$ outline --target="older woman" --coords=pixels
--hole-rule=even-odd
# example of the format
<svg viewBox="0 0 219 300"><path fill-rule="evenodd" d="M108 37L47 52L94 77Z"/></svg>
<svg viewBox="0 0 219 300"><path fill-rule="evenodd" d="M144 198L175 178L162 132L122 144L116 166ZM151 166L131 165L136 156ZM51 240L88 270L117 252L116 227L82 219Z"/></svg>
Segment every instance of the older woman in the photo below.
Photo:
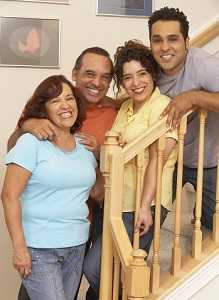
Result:
<svg viewBox="0 0 219 300"><path fill-rule="evenodd" d="M119 91L123 88L128 95L129 99L122 104L112 128L112 130L120 133L124 144L133 140L159 120L161 113L170 101L168 97L160 94L159 90L156 86L156 79L159 70L150 50L144 45L136 41L127 41L125 45L118 48L115 55L115 77L116 85ZM150 248L153 237L153 223L155 212L154 200L156 187L157 153L157 146L155 142L146 150L144 163L145 171L142 196L138 219L136 224L134 224L134 218L136 187L136 169L135 162L131 161L125 165L124 174L123 205L123 221L130 239L132 239L134 229L140 232L140 247L148 252ZM175 146L177 142L177 135L176 131L171 131L166 134L166 144L163 175L162 199L161 216L161 224L162 226L168 212L171 208L172 200L172 176L177 156ZM91 286L98 296L99 288L101 240L100 238L92 247L85 259L84 268L84 272Z"/></svg>
<svg viewBox="0 0 219 300"><path fill-rule="evenodd" d="M31 134L24 134L18 141L16 145L7 155L6 159L7 167L2 196L6 222L12 242L13 254L13 264L21 276L29 295L32 300L72 300L79 284L84 256L85 244L88 238L89 222L87 218L88 210L86 203L91 189L95 182L96 174L96 161L92 153L87 150L78 141L74 134L81 127L82 117L82 112L77 99L74 95L74 89L71 83L62 75L48 77L38 86L26 106L21 121L30 118L48 118L55 126L58 134L51 142L47 140L40 141Z"/></svg>

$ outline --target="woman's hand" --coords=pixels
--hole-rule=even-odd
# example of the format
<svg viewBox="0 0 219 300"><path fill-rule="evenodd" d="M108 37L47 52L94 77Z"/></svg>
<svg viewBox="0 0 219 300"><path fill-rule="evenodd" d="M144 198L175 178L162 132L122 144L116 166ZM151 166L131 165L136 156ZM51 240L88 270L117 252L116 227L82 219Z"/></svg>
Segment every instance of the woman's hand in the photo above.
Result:
<svg viewBox="0 0 219 300"><path fill-rule="evenodd" d="M14 247L13 250L13 255L12 260L14 268L18 271L21 277L24 278L28 276L31 272L31 257L28 250L26 246L24 245L25 246Z"/></svg>
<svg viewBox="0 0 219 300"><path fill-rule="evenodd" d="M140 232L140 236L141 236L148 232L148 231L150 227L153 223L152 215L151 211L151 207L148 205L144 205L140 208L137 221L135 225L135 232Z"/></svg>
<svg viewBox="0 0 219 300"><path fill-rule="evenodd" d="M124 139L121 132L119 132L118 141L120 147L124 147L127 143Z"/></svg>

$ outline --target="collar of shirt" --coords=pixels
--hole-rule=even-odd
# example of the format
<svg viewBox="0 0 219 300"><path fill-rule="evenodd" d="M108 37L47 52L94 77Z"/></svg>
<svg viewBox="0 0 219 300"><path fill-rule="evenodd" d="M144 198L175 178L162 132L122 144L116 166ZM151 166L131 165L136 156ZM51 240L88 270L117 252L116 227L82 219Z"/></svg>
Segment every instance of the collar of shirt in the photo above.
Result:
<svg viewBox="0 0 219 300"><path fill-rule="evenodd" d="M129 104L128 104L126 112L128 123L132 122L134 119L136 114L134 114L133 101L134 100L130 99ZM150 103L160 95L160 92L158 87L156 87L154 91L148 101L146 101L139 111L139 112L144 110Z"/></svg>

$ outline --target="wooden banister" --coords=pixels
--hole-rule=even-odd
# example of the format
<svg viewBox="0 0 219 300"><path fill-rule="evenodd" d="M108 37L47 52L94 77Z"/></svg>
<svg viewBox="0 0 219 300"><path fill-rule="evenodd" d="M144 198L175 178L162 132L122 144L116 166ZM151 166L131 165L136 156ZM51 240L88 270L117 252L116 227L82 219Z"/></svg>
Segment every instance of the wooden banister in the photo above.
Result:
<svg viewBox="0 0 219 300"><path fill-rule="evenodd" d="M219 34L219 21L216 21L215 23L210 26L205 30L199 34L194 38L191 40L190 45L193 47L202 47L204 46L211 41L216 38Z"/></svg>
<svg viewBox="0 0 219 300"><path fill-rule="evenodd" d="M160 282L160 265L159 260L161 193L162 165L165 135L169 129L165 124L167 120L164 119L159 121L150 129L123 148L118 145L118 134L110 131L107 135L105 145L101 154L102 159L101 168L106 180L105 184L104 233L102 256L101 287L100 300L117 300L119 287L121 285L120 264L122 271L122 300L131 300L145 299L149 291L147 286L151 283L151 290L153 299L158 299L156 296L157 292L161 290L162 280ZM136 244L132 245L130 241L122 219L123 179L124 168L126 163L135 158L138 181L136 188L138 203L140 198L143 163L141 156L144 155L144 149L157 140L159 140L158 157L157 185L153 250L154 250L151 268L151 282L149 278L150 274L150 270L143 258L143 252L132 252L138 248L138 237ZM186 132L186 115L181 122L179 133L179 153L177 177L177 193L174 241L172 252L172 264L171 269L175 279L183 274L183 269L180 239L181 232L180 225L182 182L184 136ZM202 111L200 115L199 151L196 210L195 227L193 235L193 256L197 264L200 259L200 253L203 258L202 246L202 234L200 226L201 212L201 207L203 168L204 130L205 124L206 112ZM218 244L219 229L216 227L219 221L219 179L218 177L217 198L217 202L214 220L214 227L213 238ZM135 207L138 211L139 202Z"/></svg>
<svg viewBox="0 0 219 300"><path fill-rule="evenodd" d="M124 156L124 163L126 163L136 156L138 154L143 152L145 148L146 148L155 141L161 136L167 132L167 131L171 128L166 126L166 118L164 118L157 122L151 127L142 134L137 137L136 139L129 143L124 147L122 151Z"/></svg>
<svg viewBox="0 0 219 300"><path fill-rule="evenodd" d="M132 261L132 256L131 254L133 250L131 243L128 237L127 232L121 219L121 218L112 217L111 220L111 227L114 243L116 249L119 257L122 264L122 268L125 269L129 266L131 261Z"/></svg>

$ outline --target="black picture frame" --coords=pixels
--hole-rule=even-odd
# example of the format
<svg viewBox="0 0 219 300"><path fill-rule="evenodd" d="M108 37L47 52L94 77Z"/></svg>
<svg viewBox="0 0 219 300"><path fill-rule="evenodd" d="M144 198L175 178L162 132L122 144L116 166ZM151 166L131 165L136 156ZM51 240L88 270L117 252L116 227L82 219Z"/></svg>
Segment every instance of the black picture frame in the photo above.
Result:
<svg viewBox="0 0 219 300"><path fill-rule="evenodd" d="M151 15L153 10L153 0L97 0L97 15L112 16L134 17L147 17Z"/></svg>

